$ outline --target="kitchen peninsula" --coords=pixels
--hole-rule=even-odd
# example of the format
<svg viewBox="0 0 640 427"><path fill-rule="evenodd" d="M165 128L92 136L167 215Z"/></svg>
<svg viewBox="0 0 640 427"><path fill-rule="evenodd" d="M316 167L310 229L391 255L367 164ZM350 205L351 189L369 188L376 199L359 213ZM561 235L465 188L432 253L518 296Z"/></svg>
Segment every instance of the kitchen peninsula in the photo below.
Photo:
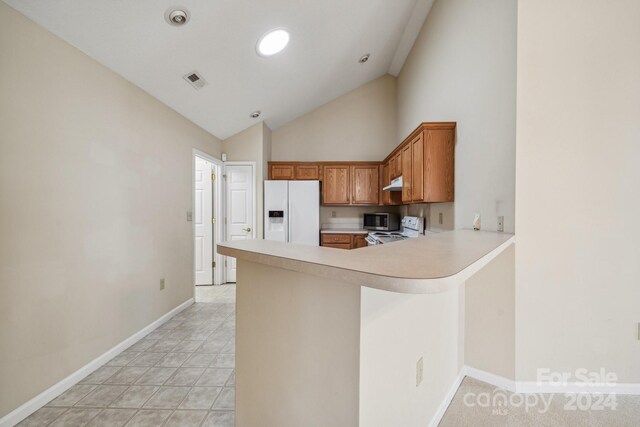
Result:
<svg viewBox="0 0 640 427"><path fill-rule="evenodd" d="M481 270L504 257L512 257L515 236L503 233L458 230L350 251L261 240L227 242L218 246L219 253L238 259L237 293L236 420L238 426L387 426L391 425L422 426L437 418L459 377L465 362L465 282Z"/></svg>

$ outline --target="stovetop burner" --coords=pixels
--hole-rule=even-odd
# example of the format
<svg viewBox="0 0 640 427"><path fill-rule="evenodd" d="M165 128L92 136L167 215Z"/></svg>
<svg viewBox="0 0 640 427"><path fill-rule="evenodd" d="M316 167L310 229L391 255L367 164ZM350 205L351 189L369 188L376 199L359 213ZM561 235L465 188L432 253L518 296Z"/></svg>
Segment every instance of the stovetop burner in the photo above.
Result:
<svg viewBox="0 0 640 427"><path fill-rule="evenodd" d="M424 231L424 218L405 216L402 221L402 231L394 231L390 232L380 231L368 233L367 241L370 245L374 245L382 243L388 243L403 240L408 238L420 236Z"/></svg>

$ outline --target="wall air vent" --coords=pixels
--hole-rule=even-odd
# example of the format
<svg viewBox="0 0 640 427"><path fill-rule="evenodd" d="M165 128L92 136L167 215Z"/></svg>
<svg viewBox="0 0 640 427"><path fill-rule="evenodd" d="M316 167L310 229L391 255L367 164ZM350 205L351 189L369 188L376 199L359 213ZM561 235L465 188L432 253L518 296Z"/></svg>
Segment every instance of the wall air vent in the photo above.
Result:
<svg viewBox="0 0 640 427"><path fill-rule="evenodd" d="M197 71L193 71L193 72L186 74L186 75L182 77L195 88L200 89L206 85L208 85L206 81Z"/></svg>

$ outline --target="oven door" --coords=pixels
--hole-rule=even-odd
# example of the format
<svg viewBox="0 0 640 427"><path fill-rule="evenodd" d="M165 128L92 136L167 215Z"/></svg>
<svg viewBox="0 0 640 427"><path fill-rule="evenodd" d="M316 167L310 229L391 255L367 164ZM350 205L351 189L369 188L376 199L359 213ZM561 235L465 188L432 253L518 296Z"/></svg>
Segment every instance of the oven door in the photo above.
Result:
<svg viewBox="0 0 640 427"><path fill-rule="evenodd" d="M363 216L363 224L365 229L372 230L387 231L389 227L389 215L382 213L364 213Z"/></svg>

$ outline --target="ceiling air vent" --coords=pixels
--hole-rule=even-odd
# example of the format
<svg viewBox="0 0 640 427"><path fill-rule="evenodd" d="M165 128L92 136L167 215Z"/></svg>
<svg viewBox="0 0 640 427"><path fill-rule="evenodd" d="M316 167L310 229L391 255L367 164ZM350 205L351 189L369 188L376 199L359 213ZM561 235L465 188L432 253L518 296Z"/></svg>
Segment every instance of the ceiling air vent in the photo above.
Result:
<svg viewBox="0 0 640 427"><path fill-rule="evenodd" d="M190 73L189 73L184 76L183 76L186 81L191 84L194 88L199 89L203 87L208 84L207 83L206 81L198 72L194 71Z"/></svg>

